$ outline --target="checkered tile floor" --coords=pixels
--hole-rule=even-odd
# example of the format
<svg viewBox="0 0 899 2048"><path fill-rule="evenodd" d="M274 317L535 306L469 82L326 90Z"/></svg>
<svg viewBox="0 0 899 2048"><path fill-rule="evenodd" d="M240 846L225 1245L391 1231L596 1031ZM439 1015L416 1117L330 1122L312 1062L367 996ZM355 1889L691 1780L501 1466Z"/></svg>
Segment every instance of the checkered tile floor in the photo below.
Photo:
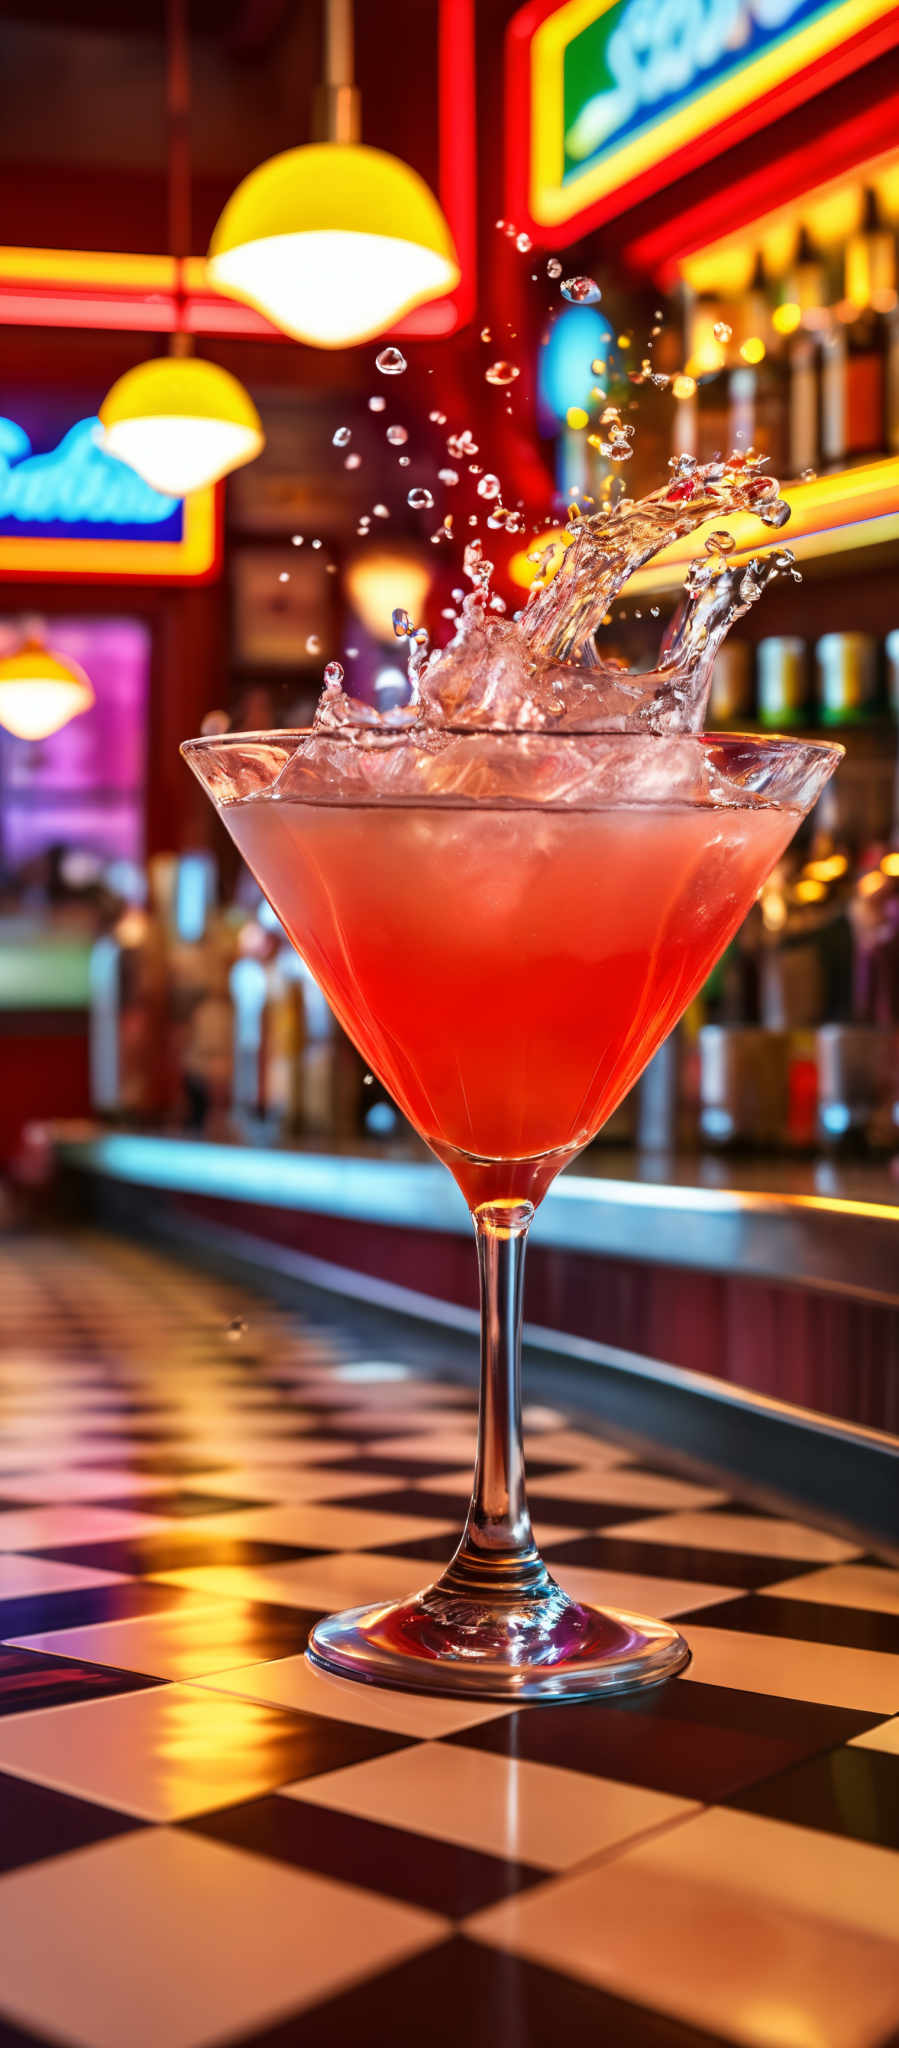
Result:
<svg viewBox="0 0 899 2048"><path fill-rule="evenodd" d="M313 1327L141 1249L88 1237L4 1241L0 1264L0 2048L50 2043L89 2048L414 2048L490 2042L492 2048L711 2048L885 2048L899 2022L899 1572L820 1531L768 1516L629 1458L545 1409L532 1415L530 1467L536 1526L556 1570L576 1593L678 1617L694 1648L690 1672L664 1689L627 1702L514 1710L367 1690L314 1675L301 1654L311 1620L330 1607L413 1590L450 1554L466 1498L474 1430L472 1394L365 1351L337 1327Z"/></svg>

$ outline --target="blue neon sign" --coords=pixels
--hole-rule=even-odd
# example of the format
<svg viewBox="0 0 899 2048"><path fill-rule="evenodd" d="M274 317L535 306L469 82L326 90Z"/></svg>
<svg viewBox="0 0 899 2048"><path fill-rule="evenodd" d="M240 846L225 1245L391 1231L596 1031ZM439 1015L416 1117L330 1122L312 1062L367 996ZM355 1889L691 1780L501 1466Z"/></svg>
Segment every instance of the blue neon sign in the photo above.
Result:
<svg viewBox="0 0 899 2048"><path fill-rule="evenodd" d="M183 501L157 492L125 464L104 451L101 425L95 417L76 422L51 451L34 454L29 436L18 422L0 417L0 537L127 539L180 541L183 529Z"/></svg>

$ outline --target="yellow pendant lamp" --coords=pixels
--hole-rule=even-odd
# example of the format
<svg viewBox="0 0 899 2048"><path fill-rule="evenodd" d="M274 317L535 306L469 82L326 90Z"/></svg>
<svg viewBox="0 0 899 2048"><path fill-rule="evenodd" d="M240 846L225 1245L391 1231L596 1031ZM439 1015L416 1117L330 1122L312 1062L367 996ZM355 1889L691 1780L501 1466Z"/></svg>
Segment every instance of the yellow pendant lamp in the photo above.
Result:
<svg viewBox="0 0 899 2048"><path fill-rule="evenodd" d="M177 498L208 486L258 456L265 444L259 415L247 391L230 372L193 354L193 342L185 327L184 264L190 248L189 80L186 0L167 0L167 91L170 245L176 268L176 327L168 355L141 363L118 379L99 408L106 451L126 463L157 491Z"/></svg>
<svg viewBox="0 0 899 2048"><path fill-rule="evenodd" d="M318 126L328 139L286 151L259 166L238 186L217 223L209 250L208 275L218 289L253 305L290 336L320 347L334 348L379 336L415 306L449 293L459 281L460 269L452 235L434 195L418 173L394 155L359 144L359 96L353 84L352 0L325 0L325 85L319 89Z"/></svg>
<svg viewBox="0 0 899 2048"><path fill-rule="evenodd" d="M51 652L36 631L31 631L15 653L0 660L0 725L17 737L31 741L47 738L77 715L91 709L96 699L90 679L79 665Z"/></svg>
<svg viewBox="0 0 899 2048"><path fill-rule="evenodd" d="M218 365L189 355L176 354L147 361L126 372L113 386L100 408L106 451L126 463L159 492L177 497L208 486L257 456L265 444L257 409L239 380Z"/></svg>

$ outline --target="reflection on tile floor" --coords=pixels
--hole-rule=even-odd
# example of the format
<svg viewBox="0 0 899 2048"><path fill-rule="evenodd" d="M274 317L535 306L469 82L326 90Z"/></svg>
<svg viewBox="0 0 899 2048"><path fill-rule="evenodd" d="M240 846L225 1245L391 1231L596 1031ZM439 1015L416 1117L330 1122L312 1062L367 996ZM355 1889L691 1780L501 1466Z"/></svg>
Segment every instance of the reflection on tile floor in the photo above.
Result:
<svg viewBox="0 0 899 2048"><path fill-rule="evenodd" d="M324 1608L410 1592L450 1553L464 1500L474 1415L469 1389L415 1375L385 1351L383 1322L369 1349L339 1321L313 1326L141 1249L96 1238L8 1242L0 1257L0 2045L17 2048L459 2048L832 2048L886 2048L899 2022L899 1573L825 1532L730 1503L720 1490L659 1471L547 1409L534 1413L530 1456L536 1517L556 1572L578 1594L681 1617L695 1660L682 1680L630 1700L522 1710L375 1691L323 1678L302 1657L309 1625Z"/></svg>

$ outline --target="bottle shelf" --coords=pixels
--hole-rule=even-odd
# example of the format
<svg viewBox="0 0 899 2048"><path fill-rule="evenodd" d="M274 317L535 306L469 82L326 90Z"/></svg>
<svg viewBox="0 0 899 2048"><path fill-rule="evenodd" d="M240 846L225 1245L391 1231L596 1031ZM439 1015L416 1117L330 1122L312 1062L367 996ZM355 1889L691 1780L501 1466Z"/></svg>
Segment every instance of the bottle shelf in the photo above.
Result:
<svg viewBox="0 0 899 2048"><path fill-rule="evenodd" d="M777 547L790 546L798 561L855 551L899 540L899 454L853 468L782 486L782 494L792 506L790 524L778 533L768 533L753 515L741 513L721 522L736 536L737 552L728 558L731 564ZM687 566L696 554L696 538L692 536L672 544L628 582L628 596L668 590L681 585Z"/></svg>

